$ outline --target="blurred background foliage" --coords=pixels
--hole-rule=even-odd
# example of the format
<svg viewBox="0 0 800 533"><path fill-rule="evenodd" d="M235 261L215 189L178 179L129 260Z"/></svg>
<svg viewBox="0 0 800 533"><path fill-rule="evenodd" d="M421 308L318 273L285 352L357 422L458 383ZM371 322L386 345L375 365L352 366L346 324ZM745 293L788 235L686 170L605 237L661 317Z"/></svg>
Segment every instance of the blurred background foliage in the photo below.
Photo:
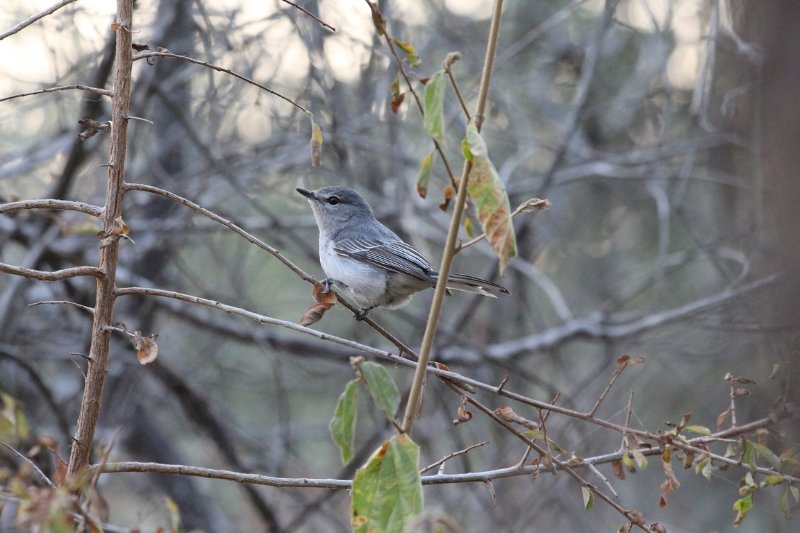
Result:
<svg viewBox="0 0 800 533"><path fill-rule="evenodd" d="M509 389L587 411L606 385L620 354L643 355L647 362L625 372L597 414L623 424L628 396L634 390L632 424L655 431L693 411L692 422L710 427L729 404L726 371L758 382L736 407L739 423L763 417L790 374L797 349L795 225L797 113L792 3L780 2L770 13L745 0L622 0L605 19L603 1L507 1L484 136L514 206L536 196L550 199L552 209L515 219L520 253L501 280L490 247L483 242L458 254L453 270L498 280L514 294L494 301L460 293L446 301L434 356L454 370L495 385L509 374ZM364 193L379 217L437 264L450 215L437 208L449 179L437 156L428 199L416 195L416 169L433 147L410 97L392 114L389 86L399 71L371 22L367 3L336 1L302 3L337 30L332 33L287 3L242 0L143 0L136 3L134 40L230 68L290 97L311 110L325 137L321 168L309 166L309 118L284 101L224 74L168 59L135 63L131 113L150 122L131 120L126 180L164 187L221 214L268 242L313 275L319 276L314 218L296 186L349 185ZM175 302L127 297L117 302L116 317L130 329L159 334L160 359L142 368L125 338L114 339L98 440L101 444L122 428L111 459L188 464L291 477L347 478L392 428L364 402L354 462L342 468L327 427L340 391L353 376L348 349ZM117 284L150 286L190 293L295 322L311 303L309 286L271 257L191 211L143 193L128 193L124 216L136 245L123 243ZM47 285L4 275L0 279L0 388L24 405L31 434L53 436L66 457L82 389L81 354L88 350L91 317L72 306L27 306L40 300L94 301L93 282L81 278ZM347 492L249 487L218 481L139 474L104 475L100 487L114 524L150 528L171 523L167 495L177 503L185 527L214 531L346 531L349 527ZM77 119L109 120L109 102L84 92L67 91L0 102L0 195L6 200L56 197L103 204L108 143L103 133L79 143ZM0 43L0 97L56 85L110 86L113 2L78 1ZM611 531L624 520L605 504L584 512L579 487L564 475L425 487L426 507L445 511L466 531ZM423 64L411 70L422 78L438 70L448 52L462 52L454 71L468 104L476 98L491 2L405 0L379 3L393 36L413 44ZM648 469L613 483L624 504L677 532L730 529L740 470L716 471L710 483L689 471L677 473L682 485L663 510L657 507L663 473L654 461ZM449 474L512 466L522 455L521 443L482 417L454 427L458 398L430 379L422 417L414 430L425 464L483 439L491 443L447 464ZM83 215L26 213L0 217L2 262L47 270L97 262L97 226ZM554 415L550 418L549 437L582 457L618 450L619 434ZM404 310L370 314L413 347L420 342L431 294L423 294ZM798 519L784 520L774 491L764 490L741 528L746 531L796 531ZM386 349L388 343L338 306L313 327ZM446 154L458 170L465 119L448 87ZM6 1L0 27L10 27L50 2ZM777 453L792 446L798 433L784 424L770 433L768 443ZM401 368L390 370L405 391L412 375ZM499 398L483 397L492 408L505 404Z"/></svg>

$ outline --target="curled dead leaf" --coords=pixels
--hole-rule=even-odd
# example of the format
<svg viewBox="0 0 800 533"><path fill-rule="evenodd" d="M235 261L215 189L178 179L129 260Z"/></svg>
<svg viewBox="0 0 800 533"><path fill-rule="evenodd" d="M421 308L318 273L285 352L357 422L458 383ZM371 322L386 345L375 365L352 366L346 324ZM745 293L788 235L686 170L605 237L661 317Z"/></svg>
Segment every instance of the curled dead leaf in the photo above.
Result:
<svg viewBox="0 0 800 533"><path fill-rule="evenodd" d="M626 478L625 470L623 464L621 460L615 460L611 462L611 464L613 473L615 477L621 480L625 480Z"/></svg>
<svg viewBox="0 0 800 533"><path fill-rule="evenodd" d="M455 193L454 188L448 184L443 190L443 201L438 205L439 209L443 211L447 211L449 207L451 201Z"/></svg>
<svg viewBox="0 0 800 533"><path fill-rule="evenodd" d="M133 335L132 339L133 347L137 350L136 355L140 364L145 365L155 361L158 355L159 350L156 341L158 334L154 334L144 337L140 331L136 331Z"/></svg>
<svg viewBox="0 0 800 533"><path fill-rule="evenodd" d="M645 358L641 356L633 357L627 354L624 354L617 359L617 365L621 367L626 366L638 365L644 362Z"/></svg>
<svg viewBox="0 0 800 533"><path fill-rule="evenodd" d="M547 199L533 198L521 203L515 212L521 213L525 213L537 210L541 211L549 209L551 206L551 202Z"/></svg>
<svg viewBox="0 0 800 533"><path fill-rule="evenodd" d="M473 416L472 412L467 409L467 400L466 396L462 396L458 409L457 414L458 418L453 421L453 425L457 425L469 421Z"/></svg>
<svg viewBox="0 0 800 533"><path fill-rule="evenodd" d="M326 290L324 283L316 282L312 289L312 297L316 303L306 310L298 323L303 326L308 326L317 322L321 319L325 312L335 305L337 301L336 294L330 290Z"/></svg>

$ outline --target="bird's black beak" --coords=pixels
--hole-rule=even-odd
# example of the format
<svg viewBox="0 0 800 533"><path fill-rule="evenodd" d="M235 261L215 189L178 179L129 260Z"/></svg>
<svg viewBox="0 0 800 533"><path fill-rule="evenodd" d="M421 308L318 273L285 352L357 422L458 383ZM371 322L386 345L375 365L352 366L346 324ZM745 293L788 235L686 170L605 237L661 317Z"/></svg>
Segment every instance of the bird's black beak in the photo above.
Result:
<svg viewBox="0 0 800 533"><path fill-rule="evenodd" d="M307 198L312 200L316 200L316 196L313 191L311 191L301 188L297 188L296 191Z"/></svg>

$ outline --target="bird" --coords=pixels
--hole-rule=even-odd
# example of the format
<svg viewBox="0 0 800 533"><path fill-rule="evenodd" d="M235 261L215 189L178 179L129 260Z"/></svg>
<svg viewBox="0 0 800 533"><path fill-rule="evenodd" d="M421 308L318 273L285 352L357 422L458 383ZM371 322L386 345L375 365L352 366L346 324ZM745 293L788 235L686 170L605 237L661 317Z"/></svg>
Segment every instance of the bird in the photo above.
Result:
<svg viewBox="0 0 800 533"><path fill-rule="evenodd" d="M396 309L409 303L415 293L435 286L439 276L425 257L391 230L375 218L373 210L358 192L346 186L327 186L315 190L295 189L310 203L319 232L319 254L321 266L327 277L323 282L323 294L335 287L361 310L355 314L356 320L363 320L371 310L378 307ZM494 297L500 293L511 294L506 288L495 283L473 276L450 273L446 288Z"/></svg>

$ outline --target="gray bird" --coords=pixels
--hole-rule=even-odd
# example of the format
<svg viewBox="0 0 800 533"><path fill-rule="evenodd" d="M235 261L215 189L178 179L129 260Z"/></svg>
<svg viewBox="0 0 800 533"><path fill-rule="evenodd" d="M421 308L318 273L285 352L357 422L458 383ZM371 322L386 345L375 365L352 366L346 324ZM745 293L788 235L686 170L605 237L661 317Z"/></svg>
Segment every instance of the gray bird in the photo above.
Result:
<svg viewBox="0 0 800 533"><path fill-rule="evenodd" d="M312 208L319 231L319 253L321 266L328 278L323 281L326 293L333 286L339 287L345 297L362 309L355 317L362 321L370 310L380 306L393 309L406 305L415 293L421 290L434 287L439 276L423 256L375 218L372 210L362 196L352 189L341 186L330 186L311 191L297 187L298 192L307 198ZM476 277L458 274L449 274L447 288L495 297L495 293L510 293L504 287Z"/></svg>

